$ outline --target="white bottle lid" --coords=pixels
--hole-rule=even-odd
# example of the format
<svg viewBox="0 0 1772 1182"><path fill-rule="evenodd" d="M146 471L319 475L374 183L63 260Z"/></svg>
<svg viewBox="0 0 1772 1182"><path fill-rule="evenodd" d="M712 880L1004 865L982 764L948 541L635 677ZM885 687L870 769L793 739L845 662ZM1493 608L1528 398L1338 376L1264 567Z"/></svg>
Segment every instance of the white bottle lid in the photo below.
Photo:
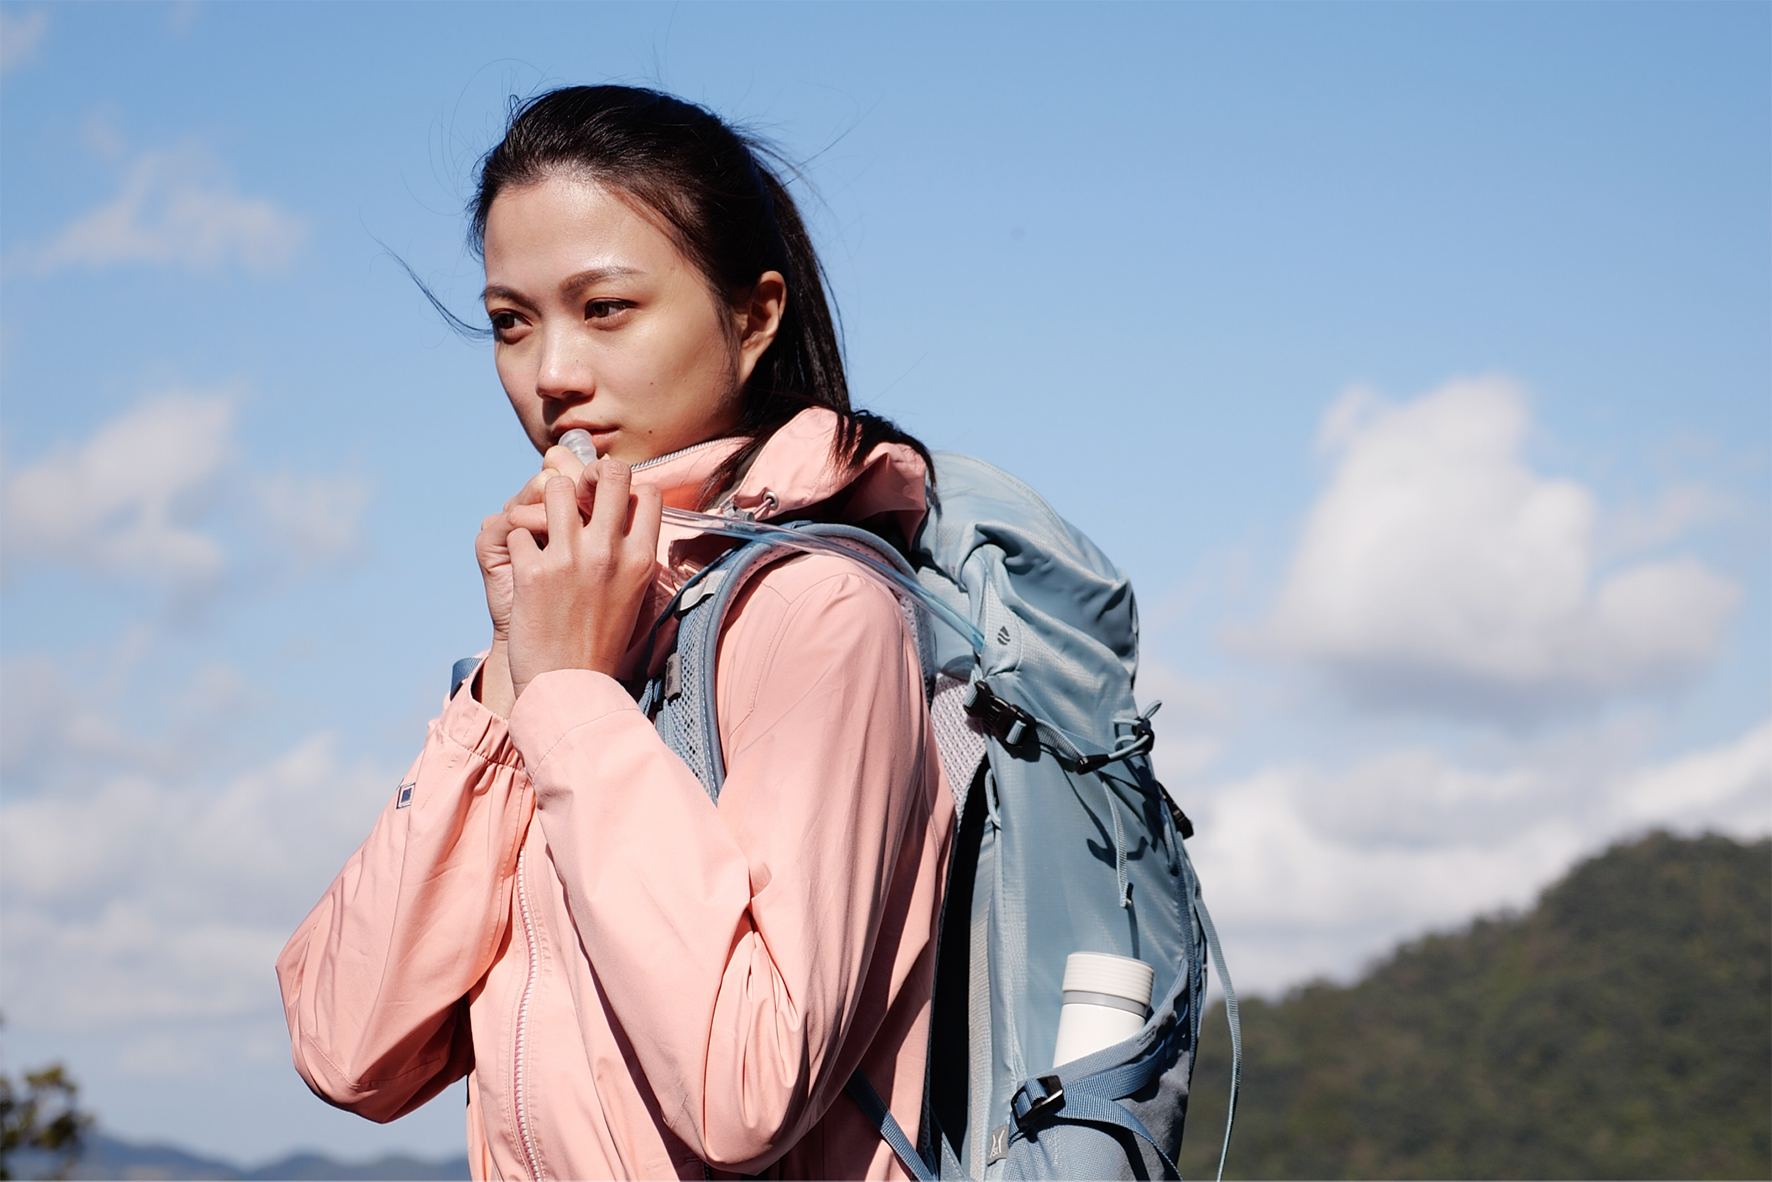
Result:
<svg viewBox="0 0 1772 1182"><path fill-rule="evenodd" d="M1077 952L1068 955L1062 986L1064 992L1104 994L1126 999L1149 1009L1154 981L1154 968L1140 960L1104 953Z"/></svg>

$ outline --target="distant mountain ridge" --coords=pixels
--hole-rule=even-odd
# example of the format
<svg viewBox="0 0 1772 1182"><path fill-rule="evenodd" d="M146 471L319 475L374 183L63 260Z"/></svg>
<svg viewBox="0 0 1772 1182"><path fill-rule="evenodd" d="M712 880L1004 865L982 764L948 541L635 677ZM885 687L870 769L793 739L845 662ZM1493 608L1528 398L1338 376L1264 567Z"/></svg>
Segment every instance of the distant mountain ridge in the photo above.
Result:
<svg viewBox="0 0 1772 1182"><path fill-rule="evenodd" d="M1248 998L1243 1004L1244 1080L1226 1178L1772 1178L1772 840L1746 844L1715 836L1685 839L1658 833L1613 848L1577 866L1524 914L1481 919L1460 930L1407 943L1351 986L1311 983L1274 1002ZM1184 1177L1212 1176L1222 1131L1230 1052L1221 1009L1206 1017L1181 1161Z"/></svg>
<svg viewBox="0 0 1772 1182"><path fill-rule="evenodd" d="M95 1131L87 1134L83 1156L70 1176L75 1179L180 1180L247 1180L253 1182L292 1180L336 1182L340 1180L427 1182L470 1178L466 1155L425 1160L405 1155L388 1155L369 1161L345 1162L317 1153L295 1153L250 1170L219 1158L206 1157L171 1145L134 1143ZM50 1164L46 1155L21 1152L16 1155L16 1177L28 1179L46 1177Z"/></svg>
<svg viewBox="0 0 1772 1182"><path fill-rule="evenodd" d="M1714 836L1686 839L1659 833L1612 848L1576 866L1523 914L1487 918L1403 945L1351 986L1310 983L1273 1002L1251 997L1243 1003L1244 1083L1227 1178L1769 1178L1772 1165L1772 840L1745 844ZM466 1179L466 1156L429 1160L395 1156L355 1164L299 1153L251 1170L168 1146L134 1144L95 1133L73 1177L83 1179ZM1221 1011L1207 1015L1180 1164L1184 1177L1211 1177L1222 1131L1230 1052ZM16 1177L41 1177L19 1153Z"/></svg>

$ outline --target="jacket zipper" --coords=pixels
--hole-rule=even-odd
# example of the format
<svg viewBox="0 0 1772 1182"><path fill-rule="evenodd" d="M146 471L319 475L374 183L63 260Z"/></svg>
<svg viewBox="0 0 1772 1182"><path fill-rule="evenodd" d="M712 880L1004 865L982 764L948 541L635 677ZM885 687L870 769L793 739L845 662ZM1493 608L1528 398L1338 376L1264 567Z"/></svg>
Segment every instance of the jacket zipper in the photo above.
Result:
<svg viewBox="0 0 1772 1182"><path fill-rule="evenodd" d="M631 465L630 471L639 471L669 461L698 450L705 448L722 441L722 439L714 439L683 448Z"/></svg>
<svg viewBox="0 0 1772 1182"><path fill-rule="evenodd" d="M526 1026L528 1009L538 966L538 951L535 938L535 929L528 901L526 878L526 849L520 851L517 869L519 908L525 931L528 955L527 973L518 1009L515 1039L513 1092L515 1116L519 1138L529 1169L530 1178L539 1181L540 1176L531 1133L526 1117L525 1074Z"/></svg>

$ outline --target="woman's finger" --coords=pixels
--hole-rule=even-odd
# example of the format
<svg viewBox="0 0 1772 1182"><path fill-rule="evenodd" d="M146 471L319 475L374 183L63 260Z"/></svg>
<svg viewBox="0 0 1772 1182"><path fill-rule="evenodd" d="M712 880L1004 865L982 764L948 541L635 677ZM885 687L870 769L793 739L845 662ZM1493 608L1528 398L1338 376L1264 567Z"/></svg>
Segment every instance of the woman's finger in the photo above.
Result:
<svg viewBox="0 0 1772 1182"><path fill-rule="evenodd" d="M629 543L637 559L643 556L648 567L655 562L661 530L663 501L662 490L653 485L642 485L634 490L634 505L632 521L629 531Z"/></svg>
<svg viewBox="0 0 1772 1182"><path fill-rule="evenodd" d="M575 481L580 477L586 465L568 449L558 444L549 448L543 456L544 465Z"/></svg>
<svg viewBox="0 0 1772 1182"><path fill-rule="evenodd" d="M551 475L545 467L542 472L528 479L520 490L506 501L504 508L508 510L519 505L540 503L547 478Z"/></svg>
<svg viewBox="0 0 1772 1182"><path fill-rule="evenodd" d="M480 528L480 535L492 541L502 542L510 530L511 526L508 514L503 512L489 515L483 518Z"/></svg>
<svg viewBox="0 0 1772 1182"><path fill-rule="evenodd" d="M576 534L580 524L575 483L559 475L548 481L544 491L547 532L551 543L563 542Z"/></svg>
<svg viewBox="0 0 1772 1182"><path fill-rule="evenodd" d="M549 448L543 457L543 469L528 481L520 491L506 505L507 509L523 504L541 504L545 498L545 490L549 481L558 475L577 482L585 466L571 451L557 445Z"/></svg>
<svg viewBox="0 0 1772 1182"><path fill-rule="evenodd" d="M520 492L507 503L507 508L516 505L541 503L544 499L546 486L549 481L564 474L550 465L544 467L539 473L528 481Z"/></svg>
<svg viewBox="0 0 1772 1182"><path fill-rule="evenodd" d="M605 457L595 465L598 470L594 502L592 506L588 530L593 540L603 546L610 555L620 554L628 525L631 469L620 461Z"/></svg>
<svg viewBox="0 0 1772 1182"><path fill-rule="evenodd" d="M600 460L582 467L576 487L578 503L581 513L586 523L590 520L593 511L599 471L602 461Z"/></svg>
<svg viewBox="0 0 1772 1182"><path fill-rule="evenodd" d="M500 516L506 523L506 531L517 528L527 529L540 540L546 538L548 531L548 522L546 505L541 504L515 506Z"/></svg>
<svg viewBox="0 0 1772 1182"><path fill-rule="evenodd" d="M507 547L514 566L525 565L539 558L541 550L534 537L527 529L515 528L507 536Z"/></svg>

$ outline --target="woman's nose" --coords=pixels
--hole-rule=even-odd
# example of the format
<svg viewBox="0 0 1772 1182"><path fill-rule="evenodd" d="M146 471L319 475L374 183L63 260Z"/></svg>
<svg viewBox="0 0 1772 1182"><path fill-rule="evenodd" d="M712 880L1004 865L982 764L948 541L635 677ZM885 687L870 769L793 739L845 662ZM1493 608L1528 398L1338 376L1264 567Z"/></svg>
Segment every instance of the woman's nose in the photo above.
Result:
<svg viewBox="0 0 1772 1182"><path fill-rule="evenodd" d="M566 333L544 333L536 382L538 395L551 400L576 401L590 397L594 387L594 376L582 346Z"/></svg>

